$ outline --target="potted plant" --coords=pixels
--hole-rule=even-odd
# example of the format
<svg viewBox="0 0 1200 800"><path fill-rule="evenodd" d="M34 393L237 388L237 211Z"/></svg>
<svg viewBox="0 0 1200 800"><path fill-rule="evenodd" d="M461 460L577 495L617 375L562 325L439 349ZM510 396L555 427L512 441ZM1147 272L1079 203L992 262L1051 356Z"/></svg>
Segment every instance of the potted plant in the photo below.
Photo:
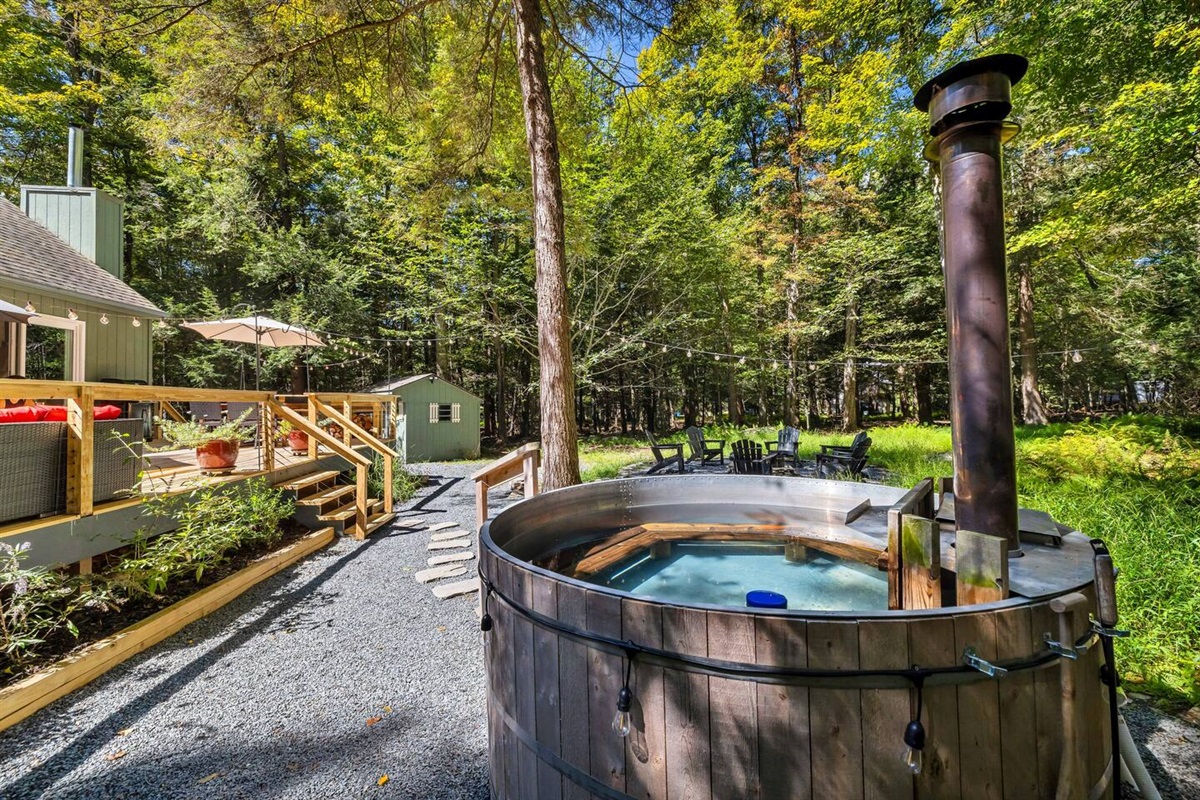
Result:
<svg viewBox="0 0 1200 800"><path fill-rule="evenodd" d="M160 420L163 436L179 448L194 448L201 472L208 474L229 472L235 468L240 444L251 436L253 431L243 424L250 413L249 409L237 418L211 427L200 421L179 422L165 418Z"/></svg>
<svg viewBox="0 0 1200 800"><path fill-rule="evenodd" d="M285 420L280 423L279 428L280 436L292 452L297 453L302 453L307 451L308 447L309 438L306 432L298 429L289 422Z"/></svg>

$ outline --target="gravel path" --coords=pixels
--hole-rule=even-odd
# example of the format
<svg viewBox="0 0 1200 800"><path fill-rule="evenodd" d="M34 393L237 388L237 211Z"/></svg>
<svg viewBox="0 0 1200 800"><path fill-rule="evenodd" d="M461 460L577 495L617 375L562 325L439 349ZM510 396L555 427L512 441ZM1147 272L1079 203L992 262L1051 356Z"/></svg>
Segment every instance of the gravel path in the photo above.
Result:
<svg viewBox="0 0 1200 800"><path fill-rule="evenodd" d="M488 797L482 656L474 594L439 602L411 574L426 567L428 534L403 534L393 527L360 544L346 538L264 582L221 609L0 735L0 797L12 800L39 798L295 798L390 797L483 800ZM478 464L428 465L422 470L441 477L411 504L429 523L453 521L470 530L474 521L473 487L466 477Z"/></svg>
<svg viewBox="0 0 1200 800"><path fill-rule="evenodd" d="M488 797L482 658L474 594L439 602L411 574L426 567L428 534L406 534L393 527L360 544L346 538L263 583L221 609L0 735L0 799L71 798L127 800L171 798L330 798L383 797L460 800L484 800ZM1166 800L1200 799L1200 729L1136 703L1124 712L1153 777ZM470 475L478 463L415 465L436 479L401 515L473 528L474 510ZM489 505L496 511L508 501L499 491Z"/></svg>

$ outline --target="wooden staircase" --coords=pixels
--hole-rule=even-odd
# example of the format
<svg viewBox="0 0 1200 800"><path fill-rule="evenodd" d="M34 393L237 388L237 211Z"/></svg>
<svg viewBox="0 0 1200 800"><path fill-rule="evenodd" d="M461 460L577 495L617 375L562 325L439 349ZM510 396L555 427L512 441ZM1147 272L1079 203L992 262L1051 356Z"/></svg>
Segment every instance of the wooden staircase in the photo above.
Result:
<svg viewBox="0 0 1200 800"><path fill-rule="evenodd" d="M300 523L311 528L331 526L339 533L346 534L353 525L356 510L355 505L356 485L338 483L344 474L332 469L306 475L277 484L277 488L293 493L296 499L296 511L293 517ZM384 500L368 497L367 505L366 536L395 519L396 514L384 512Z"/></svg>

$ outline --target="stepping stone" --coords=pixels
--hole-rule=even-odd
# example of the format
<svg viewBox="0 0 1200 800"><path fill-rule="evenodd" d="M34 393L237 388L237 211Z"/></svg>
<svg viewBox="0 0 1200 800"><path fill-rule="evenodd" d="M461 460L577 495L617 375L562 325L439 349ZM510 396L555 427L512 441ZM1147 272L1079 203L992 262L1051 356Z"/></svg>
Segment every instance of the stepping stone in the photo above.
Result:
<svg viewBox="0 0 1200 800"><path fill-rule="evenodd" d="M451 549L470 546L472 540L464 538L465 539L459 539L443 541L435 541L428 544L427 549L432 550Z"/></svg>
<svg viewBox="0 0 1200 800"><path fill-rule="evenodd" d="M456 562L468 561L476 558L473 552L461 552L434 556L428 559L428 565L433 566Z"/></svg>
<svg viewBox="0 0 1200 800"><path fill-rule="evenodd" d="M456 596L479 591L479 579L473 578L464 581L448 584L444 584L433 587L433 594L440 599L447 599Z"/></svg>
<svg viewBox="0 0 1200 800"><path fill-rule="evenodd" d="M469 532L462 530L452 530L450 531L442 531L434 534L430 537L432 541L442 541L469 536Z"/></svg>
<svg viewBox="0 0 1200 800"><path fill-rule="evenodd" d="M417 572L414 577L418 582L425 583L441 579L455 577L466 574L466 568L460 565L454 565L452 564L439 566Z"/></svg>
<svg viewBox="0 0 1200 800"><path fill-rule="evenodd" d="M408 528L416 528L425 524L426 520L423 518L399 518L394 522L398 526Z"/></svg>
<svg viewBox="0 0 1200 800"><path fill-rule="evenodd" d="M428 531L432 532L449 528L456 527L458 523L450 521L438 523L427 528Z"/></svg>

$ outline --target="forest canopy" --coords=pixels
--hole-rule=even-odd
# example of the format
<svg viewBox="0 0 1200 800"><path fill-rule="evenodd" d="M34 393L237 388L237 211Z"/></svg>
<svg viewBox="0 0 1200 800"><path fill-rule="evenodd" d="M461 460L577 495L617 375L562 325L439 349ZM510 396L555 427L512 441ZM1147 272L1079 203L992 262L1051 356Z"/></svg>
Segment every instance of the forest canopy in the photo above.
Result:
<svg viewBox="0 0 1200 800"><path fill-rule="evenodd" d="M1062 0L1008 2L687 2L666 6L543 1L547 63L561 150L576 418L589 431L661 429L674 419L857 426L862 414L932 421L946 412L945 322L933 172L921 157L926 117L912 108L912 93L931 75L960 59L1001 51L1025 54L1032 65L1013 97L1021 134L1005 150L1015 390L1023 419L1146 405L1193 414L1200 409L1200 14L1190 3ZM386 378L433 370L485 397L485 431L498 439L537 435L538 343L530 167L510 5L471 1L127 0L0 0L0 191L15 201L21 184L61 184L70 121L86 127L85 181L126 200L126 278L177 320L209 317L241 304L327 334L335 345L306 355L284 349L267 353L264 387L302 389L307 358L315 389L359 389ZM233 387L253 372L246 348L205 341L170 325L155 329L155 382Z"/></svg>

